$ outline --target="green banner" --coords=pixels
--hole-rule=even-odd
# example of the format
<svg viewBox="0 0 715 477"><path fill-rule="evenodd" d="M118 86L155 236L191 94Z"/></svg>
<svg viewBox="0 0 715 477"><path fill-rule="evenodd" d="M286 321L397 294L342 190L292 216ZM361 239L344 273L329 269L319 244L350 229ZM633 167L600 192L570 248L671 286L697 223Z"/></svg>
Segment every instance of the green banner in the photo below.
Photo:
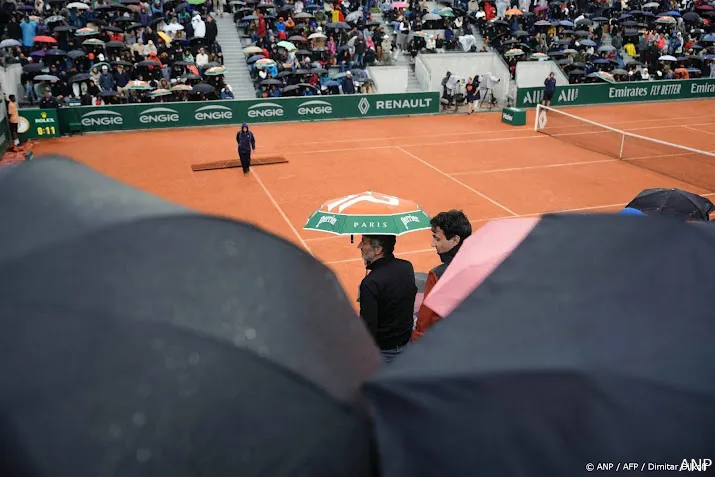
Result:
<svg viewBox="0 0 715 477"><path fill-rule="evenodd" d="M80 125L83 132L93 132L181 127L217 126L234 124L264 122L328 120L367 117L396 116L439 113L439 92L427 92L424 93L314 96L291 98L268 98L264 99L200 102L157 103L134 105L74 107L60 108L60 131L70 131L70 125Z"/></svg>
<svg viewBox="0 0 715 477"><path fill-rule="evenodd" d="M695 80L683 80L642 82L606 83L579 85L557 86L550 106L564 106L632 102L659 101L691 99L703 99L715 97L715 79L697 79ZM533 107L541 103L543 96L543 88L519 88L517 92L516 107Z"/></svg>
<svg viewBox="0 0 715 477"><path fill-rule="evenodd" d="M58 117L58 113L56 109L20 109L19 114L18 132L21 140L42 138L60 137L60 126Z"/></svg>

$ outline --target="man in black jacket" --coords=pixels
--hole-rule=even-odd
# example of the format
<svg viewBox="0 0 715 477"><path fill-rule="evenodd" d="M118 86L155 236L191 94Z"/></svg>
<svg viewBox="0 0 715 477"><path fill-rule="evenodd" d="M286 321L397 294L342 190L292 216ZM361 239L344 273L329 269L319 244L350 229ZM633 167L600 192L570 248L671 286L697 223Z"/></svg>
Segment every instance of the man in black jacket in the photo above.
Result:
<svg viewBox="0 0 715 477"><path fill-rule="evenodd" d="M241 163L243 169L244 175L248 174L250 170L251 155L251 151L255 151L256 145L254 136L248 127L248 123L243 123L240 131L237 133L236 138L238 145L238 152Z"/></svg>
<svg viewBox="0 0 715 477"><path fill-rule="evenodd" d="M394 258L395 236L381 235L363 235L358 247L361 251L363 260L369 273L361 282L359 290L360 315L376 343L384 360L389 362L402 352L410 340L413 327L414 304L417 291L413 266L409 261Z"/></svg>

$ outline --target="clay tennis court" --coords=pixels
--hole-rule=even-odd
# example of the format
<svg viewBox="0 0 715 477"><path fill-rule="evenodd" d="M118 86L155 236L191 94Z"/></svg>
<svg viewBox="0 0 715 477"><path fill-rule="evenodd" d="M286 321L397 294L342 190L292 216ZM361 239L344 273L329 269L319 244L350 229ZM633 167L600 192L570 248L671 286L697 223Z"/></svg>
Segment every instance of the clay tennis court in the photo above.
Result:
<svg viewBox="0 0 715 477"><path fill-rule="evenodd" d="M38 142L34 147L36 155L51 153L69 156L117 179L171 201L205 212L252 222L303 247L334 269L352 298L365 271L358 251L348 238L301 230L309 215L326 200L368 190L414 200L430 214L454 208L462 209L477 227L490 219L537 215L551 211L606 212L619 209L643 189L654 187L680 187L696 193L709 194L713 191L691 185L624 161L593 152L533 131L533 110L524 128L501 124L499 114L451 115L310 123L252 125L257 141L256 155L284 154L290 163L253 167L251 175L244 177L240 168L198 172L191 172L191 164L236 158L235 127L173 130L77 136ZM715 100L571 108L564 111L622 130L707 151L715 151ZM430 234L425 231L398 237L396 253L412 261L416 271L427 271L439 262L430 245ZM664 154L660 161L678 161Z"/></svg>

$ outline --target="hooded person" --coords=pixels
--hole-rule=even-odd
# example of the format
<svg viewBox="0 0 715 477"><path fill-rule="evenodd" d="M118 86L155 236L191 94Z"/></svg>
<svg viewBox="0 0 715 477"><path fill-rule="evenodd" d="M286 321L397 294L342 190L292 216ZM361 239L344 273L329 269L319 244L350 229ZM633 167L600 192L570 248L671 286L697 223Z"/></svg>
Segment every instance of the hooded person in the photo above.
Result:
<svg viewBox="0 0 715 477"><path fill-rule="evenodd" d="M236 138L238 146L238 152L244 175L248 174L250 170L251 152L255 150L256 146L255 141L254 134L250 131L247 123L243 123L239 132L237 133Z"/></svg>
<svg viewBox="0 0 715 477"><path fill-rule="evenodd" d="M430 223L432 227L432 244L439 256L442 263L429 272L424 287L424 297L426 298L441 277L464 242L472 234L472 227L470 221L461 210L451 210L446 212L441 212L431 219ZM417 340L425 333L428 328L441 319L434 311L422 304L418 311L414 329L411 337L411 341Z"/></svg>

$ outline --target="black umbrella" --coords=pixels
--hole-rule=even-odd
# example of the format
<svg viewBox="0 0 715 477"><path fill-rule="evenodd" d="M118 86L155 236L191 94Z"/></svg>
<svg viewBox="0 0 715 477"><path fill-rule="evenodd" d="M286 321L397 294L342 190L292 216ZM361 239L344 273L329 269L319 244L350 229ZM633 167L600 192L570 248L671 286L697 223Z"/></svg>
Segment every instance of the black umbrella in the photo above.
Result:
<svg viewBox="0 0 715 477"><path fill-rule="evenodd" d="M68 53L63 50L55 48L47 50L46 55L47 56L66 56L67 54Z"/></svg>
<svg viewBox="0 0 715 477"><path fill-rule="evenodd" d="M0 374L0 403L4 455L0 463L0 475L66 477L81 475L166 476L335 476L364 477L372 475L369 428L357 402L360 384L381 366L377 351L332 272L306 253L287 242L247 224L197 214L125 186L76 163L56 158L43 158L7 168L0 191L0 220L3 224L0 273L11 278L0 289Z"/></svg>
<svg viewBox="0 0 715 477"><path fill-rule="evenodd" d="M111 64L116 66L119 65L126 67L131 67L132 65L132 63L127 61L119 60L115 61L112 61Z"/></svg>
<svg viewBox="0 0 715 477"><path fill-rule="evenodd" d="M125 43L120 41L110 41L106 43L105 46L109 48L121 48L125 46Z"/></svg>
<svg viewBox="0 0 715 477"><path fill-rule="evenodd" d="M31 63L23 66L23 71L30 73L37 72L39 72L46 68L44 64L40 63Z"/></svg>
<svg viewBox="0 0 715 477"><path fill-rule="evenodd" d="M713 203L708 199L699 195L678 189L654 188L652 189L647 189L638 194L627 206L641 211L648 215L658 215L681 218L685 220L696 221L709 221L709 214L715 210Z"/></svg>
<svg viewBox="0 0 715 477"><path fill-rule="evenodd" d="M262 80L260 83L261 86L277 85L281 85L283 83L279 80L270 78L268 79Z"/></svg>
<svg viewBox="0 0 715 477"><path fill-rule="evenodd" d="M201 84L194 85L192 91L193 94L203 93L206 94L215 92L215 88L212 85L204 83L199 83Z"/></svg>
<svg viewBox="0 0 715 477"><path fill-rule="evenodd" d="M584 475L588 463L617 462L681 463L685 455L711 455L715 438L715 355L712 292L715 281L715 228L702 224L686 224L668 220L608 215L545 216L509 257L451 313L377 375L366 387L374 412L384 477L431 476L570 477Z"/></svg>
<svg viewBox="0 0 715 477"><path fill-rule="evenodd" d="M86 54L84 51L80 50L72 50L67 53L67 56L73 59L74 59L86 56Z"/></svg>
<svg viewBox="0 0 715 477"><path fill-rule="evenodd" d="M77 29L76 27L67 25L61 25L53 28L53 32L64 32L73 31Z"/></svg>
<svg viewBox="0 0 715 477"><path fill-rule="evenodd" d="M78 82L87 81L91 78L89 73L79 73L70 77L69 80L70 83Z"/></svg>
<svg viewBox="0 0 715 477"><path fill-rule="evenodd" d="M137 62L137 66L144 67L160 67L160 65L158 62L151 60L145 60L138 63Z"/></svg>

